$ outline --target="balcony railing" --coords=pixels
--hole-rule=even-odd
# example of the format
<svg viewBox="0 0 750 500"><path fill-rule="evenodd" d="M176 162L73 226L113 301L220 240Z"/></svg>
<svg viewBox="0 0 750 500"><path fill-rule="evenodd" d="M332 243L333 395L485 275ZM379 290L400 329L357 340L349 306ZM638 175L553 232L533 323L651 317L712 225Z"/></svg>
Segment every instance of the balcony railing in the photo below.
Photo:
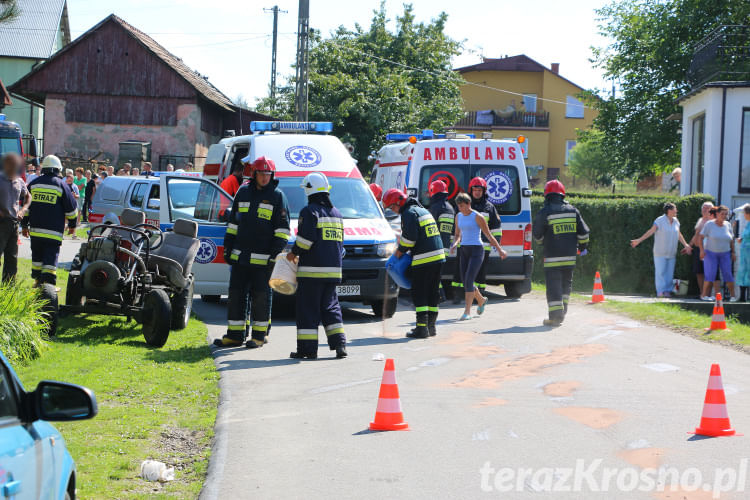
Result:
<svg viewBox="0 0 750 500"><path fill-rule="evenodd" d="M711 81L750 81L750 25L724 25L717 28L701 41L695 51L686 76L693 87L697 87Z"/></svg>
<svg viewBox="0 0 750 500"><path fill-rule="evenodd" d="M455 128L482 128L501 127L524 128L549 128L549 112L543 111L533 112L517 111L506 113L489 110L487 111L470 111L466 112L464 117L457 122Z"/></svg>

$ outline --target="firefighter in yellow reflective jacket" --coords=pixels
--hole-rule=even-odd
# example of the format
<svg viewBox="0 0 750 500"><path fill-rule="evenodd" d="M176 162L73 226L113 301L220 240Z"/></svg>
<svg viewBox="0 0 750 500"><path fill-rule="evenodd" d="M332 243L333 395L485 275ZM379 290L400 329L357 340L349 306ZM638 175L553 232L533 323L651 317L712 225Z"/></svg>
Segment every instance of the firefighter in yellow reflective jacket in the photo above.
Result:
<svg viewBox="0 0 750 500"><path fill-rule="evenodd" d="M322 323L326 333L329 348L336 351L336 358L340 359L347 356L342 314L335 285L341 282L342 274L343 239L343 216L332 204L329 193L330 186L325 174L314 172L307 175L303 180L301 186L308 198L308 205L301 210L298 221L298 232L294 246L286 258L291 261L299 258L297 277L298 284L296 297L297 350L289 355L292 359L316 359L318 346L318 327Z"/></svg>
<svg viewBox="0 0 750 500"><path fill-rule="evenodd" d="M32 264L31 274L37 285L43 283L56 284L57 261L67 218L68 233L73 234L77 218L77 203L67 184L61 178L62 164L58 157L49 154L42 162L42 175L34 179L28 187L32 200L29 210L22 223L24 235L30 237Z"/></svg>

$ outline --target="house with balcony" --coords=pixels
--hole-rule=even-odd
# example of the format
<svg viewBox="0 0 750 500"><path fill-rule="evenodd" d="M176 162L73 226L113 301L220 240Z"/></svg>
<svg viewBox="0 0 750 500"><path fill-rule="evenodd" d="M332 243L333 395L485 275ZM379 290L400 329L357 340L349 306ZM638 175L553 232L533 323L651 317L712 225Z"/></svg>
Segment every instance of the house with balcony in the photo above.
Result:
<svg viewBox="0 0 750 500"><path fill-rule="evenodd" d="M525 55L518 55L499 59L483 58L483 62L457 69L466 82L461 88L464 103L465 115L455 126L458 133L473 133L480 137L484 134L496 139L513 138L523 135L527 139L526 166L536 183L559 178L567 181L566 171L570 150L576 145L577 129L584 129L591 126L597 112L582 102L580 95L584 88L561 76L559 63L552 63L549 68Z"/></svg>
<svg viewBox="0 0 750 500"><path fill-rule="evenodd" d="M713 195L718 202L734 208L750 201L750 26L720 26L700 42L695 50L687 76L692 88L677 101L682 110L682 153L681 160L682 176L680 190L682 194L704 192Z"/></svg>

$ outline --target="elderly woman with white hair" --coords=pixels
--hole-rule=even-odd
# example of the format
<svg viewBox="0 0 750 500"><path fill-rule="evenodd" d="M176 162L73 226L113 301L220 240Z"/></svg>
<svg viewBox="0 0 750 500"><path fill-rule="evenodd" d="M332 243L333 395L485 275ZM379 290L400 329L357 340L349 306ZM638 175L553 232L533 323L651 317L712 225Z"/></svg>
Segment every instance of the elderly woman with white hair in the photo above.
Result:
<svg viewBox="0 0 750 500"><path fill-rule="evenodd" d="M700 294L699 298L703 299L704 279L704 266L703 261L700 256L699 241L701 237L701 232L706 222L710 221L714 218L711 214L711 209L714 208L714 204L710 200L703 203L701 210L701 216L697 221L694 227L694 235L690 241L690 244L692 248L692 270L696 277Z"/></svg>

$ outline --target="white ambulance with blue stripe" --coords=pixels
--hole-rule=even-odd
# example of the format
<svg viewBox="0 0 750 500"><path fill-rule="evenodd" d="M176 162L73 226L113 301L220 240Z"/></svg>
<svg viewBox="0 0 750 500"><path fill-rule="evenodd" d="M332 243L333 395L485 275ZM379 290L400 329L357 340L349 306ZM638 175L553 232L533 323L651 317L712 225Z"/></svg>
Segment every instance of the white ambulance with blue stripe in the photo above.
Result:
<svg viewBox="0 0 750 500"><path fill-rule="evenodd" d="M501 245L508 253L508 259L501 260L495 248L491 250L487 279L488 284L504 285L507 297L518 297L531 291L531 276L533 265L530 190L524 160L523 139L509 140L477 139L472 136L451 134L435 134L428 129L419 134L388 134L386 138L390 142L378 151L371 180L381 186L384 192L391 188L402 189L418 199L425 207L429 206L428 184L436 180L443 180L448 186L449 200L453 200L458 193L467 192L470 180L475 177L483 177L488 185L487 192L488 200L493 203L500 217L503 231ZM451 279L455 258L455 250L449 257L443 271L445 280Z"/></svg>

